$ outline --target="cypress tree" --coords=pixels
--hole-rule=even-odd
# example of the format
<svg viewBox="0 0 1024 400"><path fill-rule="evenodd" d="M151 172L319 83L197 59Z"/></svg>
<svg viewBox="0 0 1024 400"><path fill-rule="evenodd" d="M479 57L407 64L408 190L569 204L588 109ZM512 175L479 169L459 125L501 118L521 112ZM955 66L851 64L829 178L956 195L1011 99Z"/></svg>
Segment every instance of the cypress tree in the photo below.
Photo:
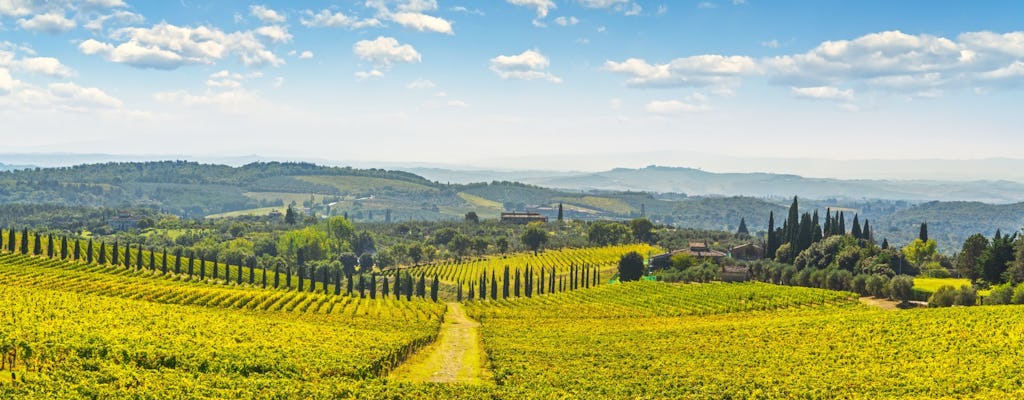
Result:
<svg viewBox="0 0 1024 400"><path fill-rule="evenodd" d="M507 264L504 269L503 279L502 284L502 293L503 299L507 299L509 295L510 289L510 277L509 268Z"/></svg>
<svg viewBox="0 0 1024 400"><path fill-rule="evenodd" d="M407 301L411 301L414 289L414 285L413 278L410 272L406 272L405 277L405 281L403 285L405 289L406 299Z"/></svg>
<svg viewBox="0 0 1024 400"><path fill-rule="evenodd" d="M376 276L374 273L371 277L371 298L376 298ZM382 298L387 298L388 294L388 280L387 276L381 276L384 280L382 290Z"/></svg>
<svg viewBox="0 0 1024 400"><path fill-rule="evenodd" d="M136 256L137 264L137 268L141 269L144 268L144 261L143 254L142 245L141 243L137 245L137 258ZM154 262L153 256L151 251L150 253L150 261L149 268L152 270L154 266Z"/></svg>
<svg viewBox="0 0 1024 400"><path fill-rule="evenodd" d="M463 298L463 288L461 279L458 283L457 292L457 302L462 302Z"/></svg>
<svg viewBox="0 0 1024 400"><path fill-rule="evenodd" d="M46 248L46 254L48 258L54 258L56 254L55 249L55 247L52 234L48 234L48 240Z"/></svg>
<svg viewBox="0 0 1024 400"><path fill-rule="evenodd" d="M521 283L521 274L519 269L517 267L515 275L514 290L514 296L516 297L520 297L521 293L520 289ZM460 288L460 294L461 292L461 286Z"/></svg>
<svg viewBox="0 0 1024 400"><path fill-rule="evenodd" d="M151 271L155 271L156 269L155 257L155 253L154 251L150 251L149 264L149 268ZM140 254L141 252L141 244L139 248L140 250Z"/></svg>
<svg viewBox="0 0 1024 400"><path fill-rule="evenodd" d="M845 213L840 211L839 216L839 223L838 232L837 234L841 235L845 235L846 233L845 217Z"/></svg>
<svg viewBox="0 0 1024 400"><path fill-rule="evenodd" d="M555 292L556 288L556 270L554 266L551 266L551 271L549 275L550 283L550 287L548 292L551 293Z"/></svg>
<svg viewBox="0 0 1024 400"><path fill-rule="evenodd" d="M389 279L387 275L383 275L382 278L383 279L382 286L382 297L386 299L388 297L389 293Z"/></svg>
<svg viewBox="0 0 1024 400"><path fill-rule="evenodd" d="M468 286L468 299L469 301L473 301L474 299L474 289L475 285L471 284L469 285Z"/></svg>
<svg viewBox="0 0 1024 400"><path fill-rule="evenodd" d="M400 300L400 297L402 293L402 275L400 271L395 274L395 280L393 290L394 295L396 300Z"/></svg>
<svg viewBox="0 0 1024 400"><path fill-rule="evenodd" d="M76 261L80 261L81 259L81 252L80 241L76 238L74 241L74 245L72 255L74 260Z"/></svg>
<svg viewBox="0 0 1024 400"><path fill-rule="evenodd" d="M166 275L168 271L168 259L167 252L166 248L163 248L162 250L161 271L162 275Z"/></svg>
<svg viewBox="0 0 1024 400"><path fill-rule="evenodd" d="M765 257L769 259L774 259L776 250L778 246L777 239L775 231L775 227L774 212L770 211L769 219L768 224L768 233L766 246Z"/></svg>
<svg viewBox="0 0 1024 400"><path fill-rule="evenodd" d="M823 229L823 237L828 237L832 235L831 212L830 208L826 209L825 221Z"/></svg>
<svg viewBox="0 0 1024 400"><path fill-rule="evenodd" d="M86 260L87 264L92 264L94 259L93 252L93 243L92 239L90 239L87 245L86 252Z"/></svg>
<svg viewBox="0 0 1024 400"><path fill-rule="evenodd" d="M292 267L290 266L286 266L286 271L285 269L286 277L286 289L290 290L292 287Z"/></svg>
<svg viewBox="0 0 1024 400"><path fill-rule="evenodd" d="M111 265L116 266L120 265L119 260L120 256L119 253L119 244L116 240L112 247L111 256Z"/></svg>
<svg viewBox="0 0 1024 400"><path fill-rule="evenodd" d="M248 281L249 285L253 285L255 280L256 259L255 256L252 256L247 259L248 263L249 273L249 279ZM241 274L239 274L239 279L238 283L241 283Z"/></svg>
<svg viewBox="0 0 1024 400"><path fill-rule="evenodd" d="M63 261L67 259L69 254L68 253L69 250L66 236L62 236L61 238L60 257Z"/></svg>
<svg viewBox="0 0 1024 400"><path fill-rule="evenodd" d="M816 208L813 212L811 221L812 227L812 236L811 243L816 243L822 240L823 235L822 229L820 224L818 211Z"/></svg>
<svg viewBox="0 0 1024 400"><path fill-rule="evenodd" d="M29 254L29 240L30 240L27 228L24 228L22 232L22 238L20 246L21 253L25 255Z"/></svg>
<svg viewBox="0 0 1024 400"><path fill-rule="evenodd" d="M493 300L497 300L497 283L496 276L493 270L492 269L491 280L491 299Z"/></svg>
<svg viewBox="0 0 1024 400"><path fill-rule="evenodd" d="M280 280L279 271L280 264L276 262L274 262L273 273L274 271L274 278L273 285L274 289L278 289L279 287Z"/></svg>
<svg viewBox="0 0 1024 400"><path fill-rule="evenodd" d="M189 254L187 269L188 274L190 281L193 276L194 272L194 265L195 255L194 251L190 251Z"/></svg>
<svg viewBox="0 0 1024 400"><path fill-rule="evenodd" d="M376 275L375 273L371 273L370 280L370 298L372 299L376 299L377 293L377 288Z"/></svg>
<svg viewBox="0 0 1024 400"><path fill-rule="evenodd" d="M14 253L16 250L16 231L12 228L11 228L8 235L7 248L8 251Z"/></svg>
<svg viewBox="0 0 1024 400"><path fill-rule="evenodd" d="M267 286L267 270L266 265L261 265L262 274L261 275L261 288L265 289Z"/></svg>
<svg viewBox="0 0 1024 400"><path fill-rule="evenodd" d="M929 238L928 233L927 222L922 222L920 226L919 235L919 239L923 242L927 242Z"/></svg>
<svg viewBox="0 0 1024 400"><path fill-rule="evenodd" d="M422 299L426 297L426 284L425 273L421 273L421 274L416 287L416 295Z"/></svg>
<svg viewBox="0 0 1024 400"><path fill-rule="evenodd" d="M537 283L541 284L537 287L537 294L540 295L544 293L547 280L545 278L545 269L546 268L543 267L539 268L539 277Z"/></svg>
<svg viewBox="0 0 1024 400"><path fill-rule="evenodd" d="M300 263L298 266L298 273L296 277L297 277L298 281L298 292L302 292L306 289L304 289L305 267Z"/></svg>
<svg viewBox="0 0 1024 400"><path fill-rule="evenodd" d="M177 247L174 251L175 262L174 263L174 272L176 275L181 273L181 265L182 249Z"/></svg>
<svg viewBox="0 0 1024 400"><path fill-rule="evenodd" d="M219 275L219 265L216 254L212 257L212 272L211 277L213 280L217 280L219 278L218 273Z"/></svg>
<svg viewBox="0 0 1024 400"><path fill-rule="evenodd" d="M798 246L800 230L798 199L795 195L793 201L790 207L786 226L788 229L784 243L790 243Z"/></svg>
<svg viewBox="0 0 1024 400"><path fill-rule="evenodd" d="M126 243L123 258L119 258L122 262L122 263L126 268L126 269L131 267L131 247L130 243Z"/></svg>
<svg viewBox="0 0 1024 400"><path fill-rule="evenodd" d="M889 243L887 242L887 238L883 238L883 243L882 241L881 249L888 249L889 247Z"/></svg>
<svg viewBox="0 0 1024 400"><path fill-rule="evenodd" d="M102 265L106 264L106 257L105 242L101 242L101 244L99 248L98 261L99 264Z"/></svg>
<svg viewBox="0 0 1024 400"><path fill-rule="evenodd" d="M365 284L364 275L359 273L358 278L358 283L357 287L359 294L360 298L364 298L366 297L365 290Z"/></svg>
<svg viewBox="0 0 1024 400"><path fill-rule="evenodd" d="M205 268L206 270L205 264L205 260L203 256L200 256L199 260L200 274L200 280L204 280L205 278Z"/></svg>
<svg viewBox="0 0 1024 400"><path fill-rule="evenodd" d="M560 201L558 208L557 219L557 221L562 222L563 220L563 205Z"/></svg>
<svg viewBox="0 0 1024 400"><path fill-rule="evenodd" d="M859 216L856 212L855 214L851 231L851 235L855 238L859 239L862 238L862 233L859 221Z"/></svg>
<svg viewBox="0 0 1024 400"><path fill-rule="evenodd" d="M35 232L34 236L33 255L42 255L42 249L41 238L39 234Z"/></svg>
<svg viewBox="0 0 1024 400"><path fill-rule="evenodd" d="M437 302L438 298L439 285L438 276L435 272L431 285L430 294L431 299L433 302Z"/></svg>
<svg viewBox="0 0 1024 400"><path fill-rule="evenodd" d="M873 235L870 229L869 220L865 218L862 234L863 238L873 243L874 243Z"/></svg>
<svg viewBox="0 0 1024 400"><path fill-rule="evenodd" d="M533 271L531 266L527 265L525 269L524 279L524 285L525 293L526 297L531 298L533 293Z"/></svg>
<svg viewBox="0 0 1024 400"><path fill-rule="evenodd" d="M484 271L481 276L479 280L479 289L478 293L481 300L487 299L486 298L486 288L487 290L486 281L486 271Z"/></svg>

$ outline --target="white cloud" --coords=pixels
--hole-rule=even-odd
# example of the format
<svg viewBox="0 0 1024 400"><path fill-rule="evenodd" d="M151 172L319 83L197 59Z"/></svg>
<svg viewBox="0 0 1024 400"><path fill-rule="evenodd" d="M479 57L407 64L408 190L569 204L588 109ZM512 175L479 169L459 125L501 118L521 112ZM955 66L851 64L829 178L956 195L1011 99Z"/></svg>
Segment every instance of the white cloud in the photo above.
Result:
<svg viewBox="0 0 1024 400"><path fill-rule="evenodd" d="M553 22L558 25L563 26L569 26L578 24L579 20L575 16L571 16L567 18L563 16L561 16L554 19Z"/></svg>
<svg viewBox="0 0 1024 400"><path fill-rule="evenodd" d="M437 87L432 81L424 79L418 79L406 85L407 89L427 89Z"/></svg>
<svg viewBox="0 0 1024 400"><path fill-rule="evenodd" d="M252 31L227 33L206 26L190 27L180 27L163 22L150 28L122 28L112 33L111 39L123 41L116 45L89 39L79 44L79 50L85 54L102 56L110 61L142 68L173 69L190 64L211 64L231 54L236 55L246 66L282 65L284 61L268 50Z"/></svg>
<svg viewBox="0 0 1024 400"><path fill-rule="evenodd" d="M20 17L32 14L34 5L32 0L0 0L0 16L16 17Z"/></svg>
<svg viewBox="0 0 1024 400"><path fill-rule="evenodd" d="M123 102L99 89L94 87L84 87L71 83L54 83L49 85L50 92L66 104L80 107L97 108L122 108Z"/></svg>
<svg viewBox="0 0 1024 400"><path fill-rule="evenodd" d="M467 102L460 100L450 100L446 103L449 107L462 108L466 108L470 106Z"/></svg>
<svg viewBox="0 0 1024 400"><path fill-rule="evenodd" d="M363 80L367 79L383 77L384 73L377 69L373 69L368 71L359 71L355 73L355 76Z"/></svg>
<svg viewBox="0 0 1024 400"><path fill-rule="evenodd" d="M396 63L417 63L421 61L421 55L411 45L405 44L401 44L394 38L381 36L373 40L362 40L354 44L353 51L356 56L373 64L378 67L387 68Z"/></svg>
<svg viewBox="0 0 1024 400"><path fill-rule="evenodd" d="M11 92L14 88L17 83L13 78L7 69L0 67L0 91L7 93Z"/></svg>
<svg viewBox="0 0 1024 400"><path fill-rule="evenodd" d="M406 2L399 4L398 9L405 12L419 12L432 11L437 9L438 7L436 0L406 0Z"/></svg>
<svg viewBox="0 0 1024 400"><path fill-rule="evenodd" d="M622 62L606 61L603 68L607 71L625 74L632 77L626 83L632 87L732 87L738 85L741 76L757 73L758 69L756 61L749 57L741 56L701 55L675 59L665 64L651 64L642 59L631 58Z"/></svg>
<svg viewBox="0 0 1024 400"><path fill-rule="evenodd" d="M490 69L503 79L528 80L542 79L555 83L561 83L561 79L547 71L550 64L550 60L540 52L535 50L528 50L516 55L507 56L500 55L490 60L491 64Z"/></svg>
<svg viewBox="0 0 1024 400"><path fill-rule="evenodd" d="M17 70L37 74L60 78L66 78L72 76L74 73L70 68L60 62L58 59L50 57L32 57L28 58L24 58L12 64Z"/></svg>
<svg viewBox="0 0 1024 400"><path fill-rule="evenodd" d="M250 5L250 14L265 23L282 23L286 21L286 17L280 13L274 10L261 5Z"/></svg>
<svg viewBox="0 0 1024 400"><path fill-rule="evenodd" d="M717 4L713 3L709 1L703 1L697 4L697 8L704 9L708 9L717 8Z"/></svg>
<svg viewBox="0 0 1024 400"><path fill-rule="evenodd" d="M552 0L505 0L510 4L523 7L527 7L535 9L536 13L538 19L546 18L550 10L558 8Z"/></svg>
<svg viewBox="0 0 1024 400"><path fill-rule="evenodd" d="M112 21L122 25L128 25L141 24L146 21L143 16L132 12L121 10L117 10L110 14L99 16L85 23L83 27L92 31L97 32L102 31L104 27L107 23Z"/></svg>
<svg viewBox="0 0 1024 400"><path fill-rule="evenodd" d="M698 103L685 102L677 100L656 100L648 103L645 108L649 112L654 114L671 115L703 112L709 110L708 106L704 104Z"/></svg>
<svg viewBox="0 0 1024 400"><path fill-rule="evenodd" d="M300 23L306 27L317 28L338 28L359 29L369 27L379 27L383 25L377 18L362 19L347 16L341 12L334 12L326 9L314 15L311 11L305 11L308 18L301 18Z"/></svg>
<svg viewBox="0 0 1024 400"><path fill-rule="evenodd" d="M459 12L469 14L473 14L481 16L487 15L482 10L476 9L468 9L467 7L461 6L457 6L450 8L450 11Z"/></svg>
<svg viewBox="0 0 1024 400"><path fill-rule="evenodd" d="M772 40L760 42L763 47L771 48L774 49L779 47L779 41L775 39L772 39Z"/></svg>
<svg viewBox="0 0 1024 400"><path fill-rule="evenodd" d="M21 19L17 22L22 29L38 32L43 32L53 34L63 33L72 30L77 26L75 22L65 17L63 12L52 12L44 14L38 14L28 19Z"/></svg>
<svg viewBox="0 0 1024 400"><path fill-rule="evenodd" d="M275 25L267 26L260 27L255 30L255 33L269 39L275 43L286 43L291 41L293 37L288 31L286 27Z"/></svg>
<svg viewBox="0 0 1024 400"><path fill-rule="evenodd" d="M854 90L850 89L842 90L836 87L828 86L819 86L815 87L795 87L791 88L792 93L798 98L847 102L854 100Z"/></svg>
<svg viewBox="0 0 1024 400"><path fill-rule="evenodd" d="M389 15L391 20L403 26L421 31L429 31L448 34L453 34L452 26L450 22L444 19L420 13L410 12L400 12Z"/></svg>
<svg viewBox="0 0 1024 400"><path fill-rule="evenodd" d="M577 0L584 8L599 9L611 9L625 14L626 15L637 15L642 11L642 7L637 3L630 0Z"/></svg>
<svg viewBox="0 0 1024 400"><path fill-rule="evenodd" d="M306 50L308 51L303 51L299 56L300 59L311 59L314 57L314 53L311 51Z"/></svg>

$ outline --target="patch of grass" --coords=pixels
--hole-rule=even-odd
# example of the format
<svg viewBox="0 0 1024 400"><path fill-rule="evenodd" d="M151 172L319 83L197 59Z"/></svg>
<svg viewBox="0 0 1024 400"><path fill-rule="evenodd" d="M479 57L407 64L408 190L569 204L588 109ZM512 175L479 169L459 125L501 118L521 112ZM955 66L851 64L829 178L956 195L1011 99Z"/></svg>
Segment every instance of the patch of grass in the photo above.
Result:
<svg viewBox="0 0 1024 400"><path fill-rule="evenodd" d="M274 210L284 213L286 207L277 206L275 207L268 207L240 210L222 213L214 214L206 216L207 219L229 218L248 215L265 216Z"/></svg>
<svg viewBox="0 0 1024 400"><path fill-rule="evenodd" d="M621 199L595 196L584 196L580 197L557 197L552 199L555 201L582 206L612 213L619 214L629 214L638 211L637 209Z"/></svg>
<svg viewBox="0 0 1024 400"><path fill-rule="evenodd" d="M476 207L490 209L499 212L503 210L503 205L499 202L491 200L478 196L463 192L458 192L458 197L464 200L470 204Z"/></svg>
<svg viewBox="0 0 1024 400"><path fill-rule="evenodd" d="M933 293L943 286L951 286L958 289L963 285L971 286L971 281L968 279L946 278L924 278L916 277L914 280L914 288Z"/></svg>
<svg viewBox="0 0 1024 400"><path fill-rule="evenodd" d="M404 181L372 177L350 176L298 176L297 179L316 184L331 186L336 188L343 193L364 193L389 190L424 193L427 192L435 192L438 190L424 185Z"/></svg>

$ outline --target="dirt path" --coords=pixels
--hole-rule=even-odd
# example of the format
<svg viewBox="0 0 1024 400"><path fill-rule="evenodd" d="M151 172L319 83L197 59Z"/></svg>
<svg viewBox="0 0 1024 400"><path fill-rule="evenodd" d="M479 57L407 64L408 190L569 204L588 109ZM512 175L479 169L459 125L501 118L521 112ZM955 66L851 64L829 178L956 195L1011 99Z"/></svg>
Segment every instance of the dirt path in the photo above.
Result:
<svg viewBox="0 0 1024 400"><path fill-rule="evenodd" d="M899 302L886 299L883 299L865 296L866 297L860 297L859 299L862 303L866 305L878 307L887 310L894 310L898 309Z"/></svg>
<svg viewBox="0 0 1024 400"><path fill-rule="evenodd" d="M437 339L434 343L420 350L390 374L390 379L401 381L455 383L483 383L492 379L486 367L485 355L480 337L480 324L466 316L461 303L447 303L447 311Z"/></svg>

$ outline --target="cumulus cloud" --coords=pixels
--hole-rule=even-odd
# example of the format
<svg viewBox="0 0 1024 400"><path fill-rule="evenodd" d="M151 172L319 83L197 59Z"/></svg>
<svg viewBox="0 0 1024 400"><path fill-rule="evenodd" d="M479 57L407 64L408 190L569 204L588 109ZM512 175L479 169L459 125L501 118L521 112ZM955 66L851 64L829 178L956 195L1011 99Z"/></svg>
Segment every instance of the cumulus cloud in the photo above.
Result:
<svg viewBox="0 0 1024 400"><path fill-rule="evenodd" d="M15 86L17 82L13 78L8 70L4 68L0 67L0 92L7 93L11 92Z"/></svg>
<svg viewBox="0 0 1024 400"><path fill-rule="evenodd" d="M50 12L52 13L39 14L27 19L20 19L17 24L23 29L38 32L43 32L51 34L56 34L66 32L73 29L78 25L72 20L66 18L63 12Z"/></svg>
<svg viewBox="0 0 1024 400"><path fill-rule="evenodd" d="M400 44L395 38L381 36L373 40L362 40L353 44L353 53L359 58L371 63L375 66L374 70L357 73L357 76L363 79L374 77L379 77L383 75L383 70L389 69L393 64L400 63L417 63L421 61L421 54L417 52L413 46L406 44Z"/></svg>
<svg viewBox="0 0 1024 400"><path fill-rule="evenodd" d="M267 26L260 27L255 30L255 33L268 39L275 43L286 43L291 41L293 37L288 31L286 27L275 25Z"/></svg>
<svg viewBox="0 0 1024 400"><path fill-rule="evenodd" d="M236 55L245 65L257 67L269 65L274 66L282 65L284 61L268 50L253 31L226 33L218 29L204 26L193 27L172 25L164 22L149 28L122 28L112 33L111 38L122 42L116 45L91 39L86 40L79 45L79 50L84 54L101 56L112 62L122 63L141 68L173 69L190 64L211 64L229 55Z"/></svg>
<svg viewBox="0 0 1024 400"><path fill-rule="evenodd" d="M420 31L428 31L449 34L454 34L451 23L444 19L420 13L410 12L400 12L389 15L391 20L403 26Z"/></svg>
<svg viewBox="0 0 1024 400"><path fill-rule="evenodd" d="M818 86L814 87L795 87L791 88L792 93L799 98L848 102L854 100L854 92L852 89L842 90L836 87L828 86Z"/></svg>
<svg viewBox="0 0 1024 400"><path fill-rule="evenodd" d="M262 5L252 5L250 8L250 14L265 23L282 23L286 21L286 17L282 14L274 10Z"/></svg>
<svg viewBox="0 0 1024 400"><path fill-rule="evenodd" d="M300 19L300 23L306 27L317 28L339 28L358 29L370 27L378 27L382 26L381 21L375 18L362 19L348 16L341 12L335 12L325 9L320 12L315 14L311 11L306 10L306 17Z"/></svg>
<svg viewBox="0 0 1024 400"><path fill-rule="evenodd" d="M90 20L83 25L83 27L95 32L102 31L107 24L111 22L122 25L142 24L145 20L144 16L131 12L122 10L118 10L109 14L101 15Z"/></svg>
<svg viewBox="0 0 1024 400"><path fill-rule="evenodd" d="M211 88L230 89L238 89L242 87L244 82L250 79L262 77L262 73L255 72L247 74L232 73L227 70L223 70L210 75L206 83L207 86Z"/></svg>
<svg viewBox="0 0 1024 400"><path fill-rule="evenodd" d="M34 4L32 0L0 0L0 16L15 17L19 17L26 16L32 13Z"/></svg>
<svg viewBox="0 0 1024 400"><path fill-rule="evenodd" d="M581 5L586 8L597 9L611 9L625 14L626 15L637 15L642 11L642 7L637 3L630 0L578 0Z"/></svg>
<svg viewBox="0 0 1024 400"><path fill-rule="evenodd" d="M31 48L14 45L8 42L0 42L0 67L8 68L15 71L47 76L55 78L66 78L74 75L74 71L54 57L48 57L22 56L19 58L17 53L22 53L32 55L36 54Z"/></svg>
<svg viewBox="0 0 1024 400"><path fill-rule="evenodd" d="M750 57L742 56L702 55L676 59L664 64L652 64L642 59L631 58L621 62L605 61L604 70L630 76L626 84L632 87L650 88L683 87L731 87L738 85L742 76L757 73L758 69L756 61Z"/></svg>
<svg viewBox="0 0 1024 400"><path fill-rule="evenodd" d="M94 87L84 87L71 83L54 83L49 85L50 92L65 103L71 105L92 108L122 108L123 102L99 89Z"/></svg>
<svg viewBox="0 0 1024 400"><path fill-rule="evenodd" d="M505 55L500 55L491 59L491 64L490 69L503 79L526 80L532 80L541 79L556 83L561 83L561 79L547 71L550 64L550 60L537 50L528 50L516 55L507 56Z"/></svg>
<svg viewBox="0 0 1024 400"><path fill-rule="evenodd" d="M561 16L554 19L553 22L558 25L563 26L569 26L578 24L579 20L573 16L567 17Z"/></svg>
<svg viewBox="0 0 1024 400"><path fill-rule="evenodd" d="M533 8L536 13L536 18L532 21L535 26L544 26L544 24L540 21L546 18L550 10L557 8L557 5L551 0L505 0L510 4L522 7Z"/></svg>
<svg viewBox="0 0 1024 400"><path fill-rule="evenodd" d="M314 53L312 51L308 51L308 50L300 53L298 57L301 59L311 59L314 57Z"/></svg>

